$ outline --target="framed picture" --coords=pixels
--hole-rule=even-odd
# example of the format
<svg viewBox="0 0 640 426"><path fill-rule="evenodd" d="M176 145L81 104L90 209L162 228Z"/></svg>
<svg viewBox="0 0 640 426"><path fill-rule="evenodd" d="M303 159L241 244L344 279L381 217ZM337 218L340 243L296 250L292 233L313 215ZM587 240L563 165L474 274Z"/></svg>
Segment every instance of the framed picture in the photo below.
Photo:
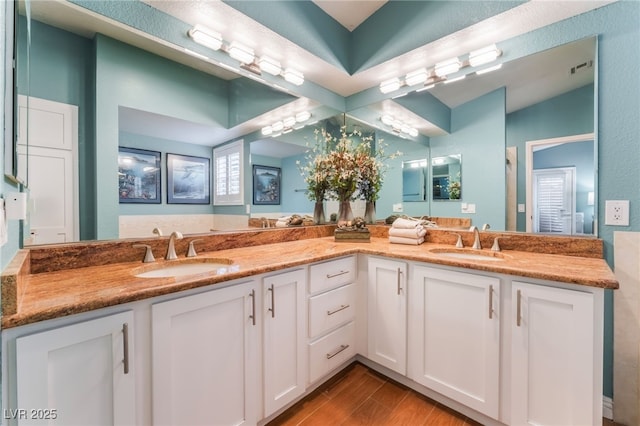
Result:
<svg viewBox="0 0 640 426"><path fill-rule="evenodd" d="M263 166L253 165L253 205L280 205L281 185L281 169L276 167Z"/></svg>
<svg viewBox="0 0 640 426"><path fill-rule="evenodd" d="M161 203L161 161L160 152L151 151L132 148L119 147L118 160L118 171L119 203Z"/></svg>
<svg viewBox="0 0 640 426"><path fill-rule="evenodd" d="M210 159L206 158L174 154L167 153L167 203L172 204L210 204Z"/></svg>

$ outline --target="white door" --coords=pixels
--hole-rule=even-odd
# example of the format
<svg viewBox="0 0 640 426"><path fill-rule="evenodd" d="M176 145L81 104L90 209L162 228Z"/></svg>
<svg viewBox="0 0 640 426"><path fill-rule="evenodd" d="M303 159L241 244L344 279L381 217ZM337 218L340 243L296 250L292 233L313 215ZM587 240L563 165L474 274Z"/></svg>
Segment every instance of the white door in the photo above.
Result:
<svg viewBox="0 0 640 426"><path fill-rule="evenodd" d="M480 412L497 419L499 415L500 342L500 280L497 278L417 266L410 287L409 355L409 377L417 382Z"/></svg>
<svg viewBox="0 0 640 426"><path fill-rule="evenodd" d="M30 97L20 96L18 115L19 124L18 147L18 169L27 183L31 207L29 217L30 236L26 240L26 244L43 244L74 241L79 240L78 219L77 137L77 106Z"/></svg>
<svg viewBox="0 0 640 426"><path fill-rule="evenodd" d="M16 339L17 387L17 408L28 409L24 416L17 416L19 425L37 424L46 425L135 425L135 383L133 325L133 313L129 311L110 316L21 337Z"/></svg>
<svg viewBox="0 0 640 426"><path fill-rule="evenodd" d="M511 320L512 343L511 352L511 424L524 425L591 425L602 424L602 415L593 416L595 412L601 412L601 401L598 407L594 407L594 388L596 384L594 369L594 297L591 293L513 282L512 291L512 311L515 315Z"/></svg>
<svg viewBox="0 0 640 426"><path fill-rule="evenodd" d="M305 273L304 269L300 269L264 278L263 283L264 311L263 309L264 325L263 343L264 351L264 396L265 418L304 393L306 382L306 358L305 354L306 344Z"/></svg>
<svg viewBox="0 0 640 426"><path fill-rule="evenodd" d="M533 171L534 184L533 189L533 209L534 213L533 222L533 232L556 234L575 234L575 168L553 168L551 169L538 169Z"/></svg>
<svg viewBox="0 0 640 426"><path fill-rule="evenodd" d="M407 340L407 297L406 276L407 263L370 257L368 265L368 358L401 374L406 374Z"/></svg>
<svg viewBox="0 0 640 426"><path fill-rule="evenodd" d="M256 309L256 286L254 282L249 282L152 305L152 412L154 425L254 425L258 420L257 397L259 391L258 370L259 360Z"/></svg>

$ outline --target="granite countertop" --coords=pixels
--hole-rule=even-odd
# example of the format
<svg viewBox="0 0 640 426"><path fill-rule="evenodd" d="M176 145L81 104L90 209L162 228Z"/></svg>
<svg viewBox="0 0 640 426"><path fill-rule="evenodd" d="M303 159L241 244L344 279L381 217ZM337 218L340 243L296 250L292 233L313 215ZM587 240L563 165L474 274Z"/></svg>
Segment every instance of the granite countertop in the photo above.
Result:
<svg viewBox="0 0 640 426"><path fill-rule="evenodd" d="M535 253L513 250L505 250L496 254L503 260L495 261L451 258L438 254L438 250L455 251L451 244L427 243L417 246L390 244L387 238L373 237L369 243L336 242L332 236L204 252L199 254L197 258L230 259L233 263L213 273L161 278L140 278L133 275L143 270L185 260L172 261L158 260L153 264L144 264L139 261L108 264L21 275L21 285L16 289L14 313L6 314L3 291L3 309L2 328L8 328L148 298L279 270L346 255L359 253L466 268L483 271L611 289L618 288L618 282L605 261L600 258ZM12 262L16 268L21 263L28 263L28 250L25 251ZM489 250L482 249L487 256L497 255ZM19 268L14 271L14 276L19 274ZM470 248L464 251L473 252Z"/></svg>

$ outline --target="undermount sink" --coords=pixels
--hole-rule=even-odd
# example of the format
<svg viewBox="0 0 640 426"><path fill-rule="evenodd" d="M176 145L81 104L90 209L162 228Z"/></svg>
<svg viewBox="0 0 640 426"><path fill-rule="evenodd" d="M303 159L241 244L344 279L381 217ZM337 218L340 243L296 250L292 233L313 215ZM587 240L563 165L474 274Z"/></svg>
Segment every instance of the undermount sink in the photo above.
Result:
<svg viewBox="0 0 640 426"><path fill-rule="evenodd" d="M500 252L490 251L484 251L474 250L474 251L462 249L433 249L429 251L440 256L458 259L468 260L485 261L500 261L505 260L503 256Z"/></svg>
<svg viewBox="0 0 640 426"><path fill-rule="evenodd" d="M134 273L135 276L141 278L157 278L174 277L207 273L214 273L219 274L229 272L233 269L232 260L227 259L201 258L203 259L187 259L179 261L172 261L162 264L145 266L137 269Z"/></svg>

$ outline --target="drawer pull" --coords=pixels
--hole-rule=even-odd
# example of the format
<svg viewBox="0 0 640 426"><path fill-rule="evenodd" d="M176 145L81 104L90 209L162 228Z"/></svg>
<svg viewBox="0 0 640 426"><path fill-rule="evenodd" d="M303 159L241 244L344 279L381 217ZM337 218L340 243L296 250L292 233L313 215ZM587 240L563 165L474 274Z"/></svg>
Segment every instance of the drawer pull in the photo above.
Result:
<svg viewBox="0 0 640 426"><path fill-rule="evenodd" d="M519 328L521 325L521 290L517 290L517 307L516 320L516 324Z"/></svg>
<svg viewBox="0 0 640 426"><path fill-rule="evenodd" d="M339 276L344 275L349 273L349 271L347 270L345 271L341 271L337 273L333 274L326 274L326 278L329 279Z"/></svg>
<svg viewBox="0 0 640 426"><path fill-rule="evenodd" d="M401 293L402 288L401 287L401 268L397 268L397 295L400 295Z"/></svg>
<svg viewBox="0 0 640 426"><path fill-rule="evenodd" d="M124 323L122 328L123 338L123 369L125 375L129 373L129 334L128 323Z"/></svg>
<svg viewBox="0 0 640 426"><path fill-rule="evenodd" d="M333 353L332 354L330 353L326 354L326 358L329 359L330 359L336 356L340 353L349 348L349 347L348 343L347 345L341 345L340 348Z"/></svg>
<svg viewBox="0 0 640 426"><path fill-rule="evenodd" d="M332 311L327 311L327 315L329 316L341 311L350 307L350 305L348 304L346 305L342 305L338 308Z"/></svg>
<svg viewBox="0 0 640 426"><path fill-rule="evenodd" d="M272 285L267 290L271 292L271 307L268 309L271 313L271 317L274 318L275 318L275 291L274 284L270 284Z"/></svg>
<svg viewBox="0 0 640 426"><path fill-rule="evenodd" d="M252 312L250 316L249 317L252 321L252 325L256 326L256 312L255 293L255 289L253 289L249 295L250 298L251 296L252 302Z"/></svg>

